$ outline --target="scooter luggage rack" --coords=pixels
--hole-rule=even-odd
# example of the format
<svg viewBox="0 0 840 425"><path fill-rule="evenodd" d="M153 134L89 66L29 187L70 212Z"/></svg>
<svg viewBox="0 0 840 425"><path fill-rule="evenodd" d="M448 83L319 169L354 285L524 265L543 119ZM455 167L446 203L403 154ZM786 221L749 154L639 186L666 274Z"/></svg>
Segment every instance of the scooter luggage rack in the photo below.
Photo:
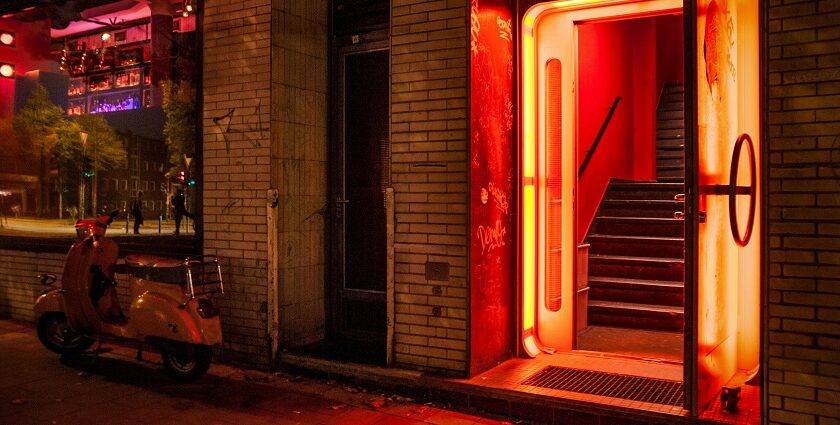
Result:
<svg viewBox="0 0 840 425"><path fill-rule="evenodd" d="M186 271L189 298L183 303L185 304L200 295L219 293L224 294L222 275L218 258L214 255L200 255L186 258L183 263ZM201 290L196 293L196 287L204 287L208 285L217 285L209 290Z"/></svg>

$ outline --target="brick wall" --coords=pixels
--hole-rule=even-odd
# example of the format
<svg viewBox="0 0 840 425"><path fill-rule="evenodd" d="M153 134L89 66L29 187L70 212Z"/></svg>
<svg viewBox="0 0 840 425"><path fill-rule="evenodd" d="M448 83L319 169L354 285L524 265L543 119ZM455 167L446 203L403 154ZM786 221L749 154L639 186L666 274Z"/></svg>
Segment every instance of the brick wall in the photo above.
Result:
<svg viewBox="0 0 840 425"><path fill-rule="evenodd" d="M768 4L769 33L768 38L769 132L767 140L769 146L770 260L769 295L769 419L771 423L817 424L840 423L840 25L840 0L807 1L771 0Z"/></svg>
<svg viewBox="0 0 840 425"><path fill-rule="evenodd" d="M266 193L270 186L270 57L271 0L207 0L204 5L204 72L203 76L204 112L203 158L204 190L203 194L204 252L222 257L226 293L221 299L224 338L223 355L229 359L245 361L250 364L268 364L269 358L267 335L267 295L268 265L267 258Z"/></svg>
<svg viewBox="0 0 840 425"><path fill-rule="evenodd" d="M303 2L288 2L274 0L272 4L272 77L271 81L272 107L271 123L272 133L271 165L272 171L272 186L279 190L278 220L280 339L284 346L297 346L325 338L325 291L324 280L326 275L325 222L328 187L327 169L328 123L328 4L326 0Z"/></svg>
<svg viewBox="0 0 840 425"><path fill-rule="evenodd" d="M34 321L34 299L43 288L35 275L41 273L51 273L61 278L65 253L53 254L6 250L0 250L0 318L10 318L15 320Z"/></svg>
<svg viewBox="0 0 840 425"><path fill-rule="evenodd" d="M393 0L391 10L391 87L392 178L395 195L395 315L394 362L398 366L461 374L466 373L466 341L468 309L467 267L468 143L467 127L468 31L467 27L468 1L439 1ZM426 262L444 262L450 265L449 281L427 281L425 274Z"/></svg>

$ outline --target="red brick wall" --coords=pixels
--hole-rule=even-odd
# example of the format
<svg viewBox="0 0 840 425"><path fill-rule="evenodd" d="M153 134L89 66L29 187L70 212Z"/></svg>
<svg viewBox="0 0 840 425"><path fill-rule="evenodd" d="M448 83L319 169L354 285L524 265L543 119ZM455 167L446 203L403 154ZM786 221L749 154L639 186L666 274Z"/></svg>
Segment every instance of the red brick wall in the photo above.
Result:
<svg viewBox="0 0 840 425"><path fill-rule="evenodd" d="M811 424L840 423L840 25L840 0L792 1L771 0L766 2L769 22L768 89L769 201L770 262L769 291L769 422L774 423Z"/></svg>
<svg viewBox="0 0 840 425"><path fill-rule="evenodd" d="M394 361L397 366L465 375L468 304L467 269L468 162L467 111L468 1L431 1L393 0L391 11L391 56L392 86L391 91L392 177L395 194L395 310ZM426 262L449 262L449 279L445 281L426 280Z"/></svg>

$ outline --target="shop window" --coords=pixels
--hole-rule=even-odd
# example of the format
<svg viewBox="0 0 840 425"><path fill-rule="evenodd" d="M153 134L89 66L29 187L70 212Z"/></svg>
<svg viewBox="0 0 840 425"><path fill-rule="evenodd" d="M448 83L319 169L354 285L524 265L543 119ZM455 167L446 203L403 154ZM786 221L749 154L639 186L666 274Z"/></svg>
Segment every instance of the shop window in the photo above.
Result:
<svg viewBox="0 0 840 425"><path fill-rule="evenodd" d="M159 207L166 195L157 190L159 184L187 170L183 160L169 161L189 155L193 169L200 167L199 141L202 105L195 95L200 89L201 19L203 1L192 1L193 11L186 17L174 7L171 15L151 10L149 3L106 0L94 2L68 2L60 12L44 2L25 1L3 6L0 28L16 33L15 47L0 46L0 62L13 65L14 76L0 79L0 175L0 193L4 194L0 207L0 215L9 217L9 225L0 228L0 247L55 246L55 251L66 251L67 243L74 235L73 218L93 216L107 208L127 207L142 188L148 208ZM188 200L200 199L197 185L186 188ZM163 50L166 54L152 54L152 45ZM191 212L196 212L198 205L187 205ZM179 130L164 132L164 127Z"/></svg>

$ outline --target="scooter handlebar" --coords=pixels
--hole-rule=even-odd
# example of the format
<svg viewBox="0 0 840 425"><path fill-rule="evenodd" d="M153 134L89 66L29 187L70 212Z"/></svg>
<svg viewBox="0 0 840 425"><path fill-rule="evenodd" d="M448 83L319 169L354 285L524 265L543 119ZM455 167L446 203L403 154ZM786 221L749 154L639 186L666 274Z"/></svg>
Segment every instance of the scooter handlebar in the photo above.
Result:
<svg viewBox="0 0 840 425"><path fill-rule="evenodd" d="M106 215L105 217L109 217L105 223L109 225L110 225L117 216L123 212L123 209L115 209Z"/></svg>

